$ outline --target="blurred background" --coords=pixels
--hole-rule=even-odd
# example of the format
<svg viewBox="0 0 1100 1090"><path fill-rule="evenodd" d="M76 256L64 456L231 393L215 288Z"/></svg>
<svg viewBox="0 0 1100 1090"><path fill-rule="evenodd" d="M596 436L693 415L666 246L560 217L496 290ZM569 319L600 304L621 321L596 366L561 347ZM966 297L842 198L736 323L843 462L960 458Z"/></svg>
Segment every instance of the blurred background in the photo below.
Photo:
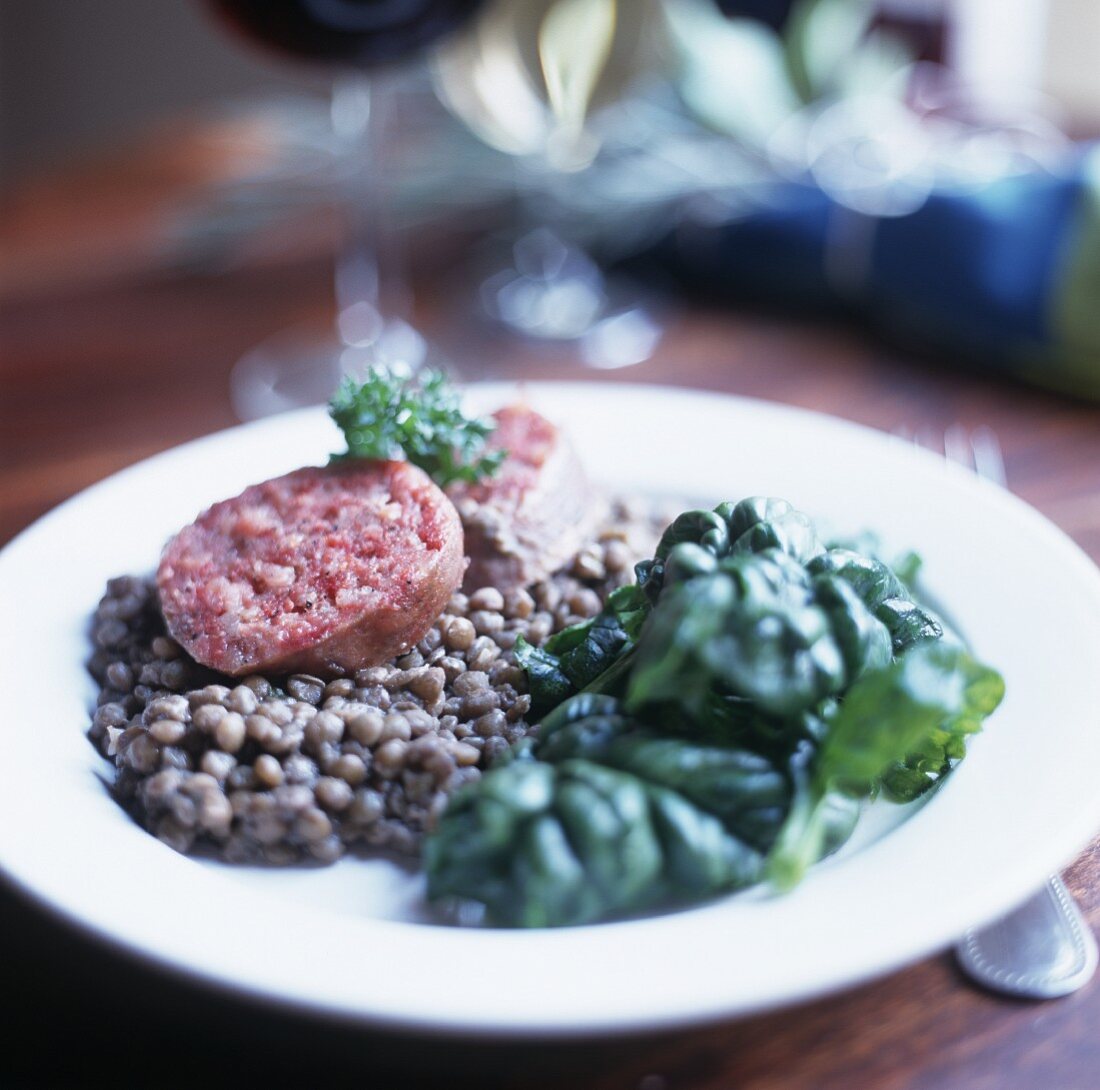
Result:
<svg viewBox="0 0 1100 1090"><path fill-rule="evenodd" d="M228 98L245 99L284 93L325 94L326 80L321 74L239 46L197 1L169 0L0 0L0 133L5 179L9 184L32 171L121 142L160 120L176 117L183 110L217 107ZM1100 6L1090 0L967 0L953 5L950 0L887 0L884 9L932 13L952 7L971 9L976 33L964 47L972 56L959 62L976 68L999 64L1010 88L1018 75L1031 82L1032 90L1048 95L1071 131L1088 134L1100 129L1100 67L1094 62L1100 37ZM1023 10L1025 31L1017 42L1002 42L1012 33L1000 17L1015 6ZM1014 52L997 56L1007 43Z"/></svg>
<svg viewBox="0 0 1100 1090"><path fill-rule="evenodd" d="M215 276L243 266L335 254L335 328L273 328L231 375L236 415L247 418L321 398L339 373L373 360L443 363L472 378L497 371L492 352L469 342L475 324L505 355L523 343L568 364L614 370L649 359L685 298L856 322L881 338L1090 396L1100 336L1091 317L1090 163L1080 141L1100 128L1100 75L1091 57L1100 33L1100 6L1085 0L602 0L186 2L182 0L0 0L0 150L3 168L0 289L10 299L172 270ZM413 319L414 283L427 270L437 277L431 317Z"/></svg>
<svg viewBox="0 0 1100 1090"><path fill-rule="evenodd" d="M0 0L0 413L24 457L53 451L36 420L45 398L112 400L133 442L98 465L108 468L204 431L325 399L341 376L375 364L446 367L462 378L609 378L678 383L795 402L895 429L911 429L923 397L971 399L951 413L992 423L987 392L1040 386L1081 402L1100 396L1100 71L1092 60L1100 37L1100 4L1084 0L264 0ZM58 499L67 486L48 474L37 478ZM173 414L152 413L149 398L172 401Z"/></svg>

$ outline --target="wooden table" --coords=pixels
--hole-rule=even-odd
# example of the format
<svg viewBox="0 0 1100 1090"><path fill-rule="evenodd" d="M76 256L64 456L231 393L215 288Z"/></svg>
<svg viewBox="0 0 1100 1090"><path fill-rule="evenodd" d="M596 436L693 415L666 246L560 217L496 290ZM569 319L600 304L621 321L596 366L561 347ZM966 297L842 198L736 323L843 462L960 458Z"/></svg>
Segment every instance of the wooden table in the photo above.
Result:
<svg viewBox="0 0 1100 1090"><path fill-rule="evenodd" d="M9 1032L0 1059L0 1084L69 1085L107 1076L122 1085L274 1084L384 1086L576 1087L597 1090L784 1090L791 1088L1062 1090L1100 1086L1100 983L1068 999L1035 1005L986 995L965 983L947 953L845 994L771 1015L684 1032L579 1044L509 1045L415 1041L324 1024L252 1005L162 975L86 938L10 891L0 892L0 1022ZM307 249L301 256L217 274L132 273L103 282L67 276L0 299L0 545L65 497L138 459L234 422L226 387L232 362L259 338L299 320L329 320L329 265L324 255ZM675 317L655 358L645 365L592 377L709 388L823 410L882 429L992 425L1004 446L1010 486L1100 560L1100 409L1010 383L999 383L878 348L853 331L737 314L688 310ZM471 369L541 377L580 377L561 357L508 348L469 326L457 340L439 304L451 291L428 287L422 318ZM1070 868L1067 879L1095 926L1100 922L1100 840ZM95 228L95 202L68 222Z"/></svg>

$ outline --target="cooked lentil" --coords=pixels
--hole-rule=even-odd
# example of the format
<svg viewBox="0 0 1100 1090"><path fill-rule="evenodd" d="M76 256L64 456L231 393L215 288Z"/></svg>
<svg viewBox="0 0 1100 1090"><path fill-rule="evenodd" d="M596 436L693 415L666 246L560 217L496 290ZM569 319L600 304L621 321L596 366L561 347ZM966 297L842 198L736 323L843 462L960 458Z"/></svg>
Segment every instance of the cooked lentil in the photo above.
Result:
<svg viewBox="0 0 1100 1090"><path fill-rule="evenodd" d="M173 848L184 853L200 845L233 862L334 862L349 846L413 854L453 790L475 779L528 731L526 677L511 653L518 635L537 645L562 628L596 614L610 590L631 580L635 561L650 554L665 518L642 505L616 501L599 535L554 576L529 588L487 588L453 595L446 610L417 646L395 661L327 682L303 673L284 678L227 679L197 664L166 633L153 579L133 576L111 579L92 621L89 669L101 687L88 734L101 754L116 766L115 795L136 820Z"/></svg>

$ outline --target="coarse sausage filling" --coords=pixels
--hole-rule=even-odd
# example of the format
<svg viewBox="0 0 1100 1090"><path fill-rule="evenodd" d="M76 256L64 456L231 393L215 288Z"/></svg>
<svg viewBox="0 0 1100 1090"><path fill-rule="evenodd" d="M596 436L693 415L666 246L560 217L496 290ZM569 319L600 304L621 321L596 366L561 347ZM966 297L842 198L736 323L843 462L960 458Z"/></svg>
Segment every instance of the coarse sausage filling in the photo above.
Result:
<svg viewBox="0 0 1100 1090"><path fill-rule="evenodd" d="M594 530L605 506L589 485L580 463L566 437L546 418L522 404L506 406L494 414L496 426L488 441L491 447L507 452L498 474L472 484L458 482L447 490L461 515L469 561L463 587L468 593L484 586L504 587L523 586L548 577L574 555Z"/></svg>
<svg viewBox="0 0 1100 1090"><path fill-rule="evenodd" d="M479 503L493 502L502 507L519 504L527 493L537 487L540 474L559 441L559 429L545 418L521 405L509 405L494 413L495 428L488 440L489 448L507 451L507 457L497 475L471 484L463 484L459 490L462 495Z"/></svg>
<svg viewBox="0 0 1100 1090"><path fill-rule="evenodd" d="M158 574L162 603L171 631L199 661L226 670L256 662L264 662L323 643L336 630L375 615L421 614L420 600L442 550L454 534L455 511L428 477L415 467L399 462L351 462L323 468L308 468L250 487L237 497L214 505L173 539L164 552ZM440 594L443 602L454 587L445 587Z"/></svg>

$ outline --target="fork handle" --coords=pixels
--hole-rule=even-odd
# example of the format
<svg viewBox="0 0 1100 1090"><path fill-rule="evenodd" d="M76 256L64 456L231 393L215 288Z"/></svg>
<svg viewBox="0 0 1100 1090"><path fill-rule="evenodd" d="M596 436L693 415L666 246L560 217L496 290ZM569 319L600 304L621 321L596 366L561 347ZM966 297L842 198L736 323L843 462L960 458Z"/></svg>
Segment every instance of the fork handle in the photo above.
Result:
<svg viewBox="0 0 1100 1090"><path fill-rule="evenodd" d="M1009 914L987 926L968 930L956 948L956 956L963 970L979 983L992 990L1019 997L1043 999L1067 995L1083 986L1094 975L1098 957L1096 940L1071 895L1059 877L1054 874L1037 893Z"/></svg>

